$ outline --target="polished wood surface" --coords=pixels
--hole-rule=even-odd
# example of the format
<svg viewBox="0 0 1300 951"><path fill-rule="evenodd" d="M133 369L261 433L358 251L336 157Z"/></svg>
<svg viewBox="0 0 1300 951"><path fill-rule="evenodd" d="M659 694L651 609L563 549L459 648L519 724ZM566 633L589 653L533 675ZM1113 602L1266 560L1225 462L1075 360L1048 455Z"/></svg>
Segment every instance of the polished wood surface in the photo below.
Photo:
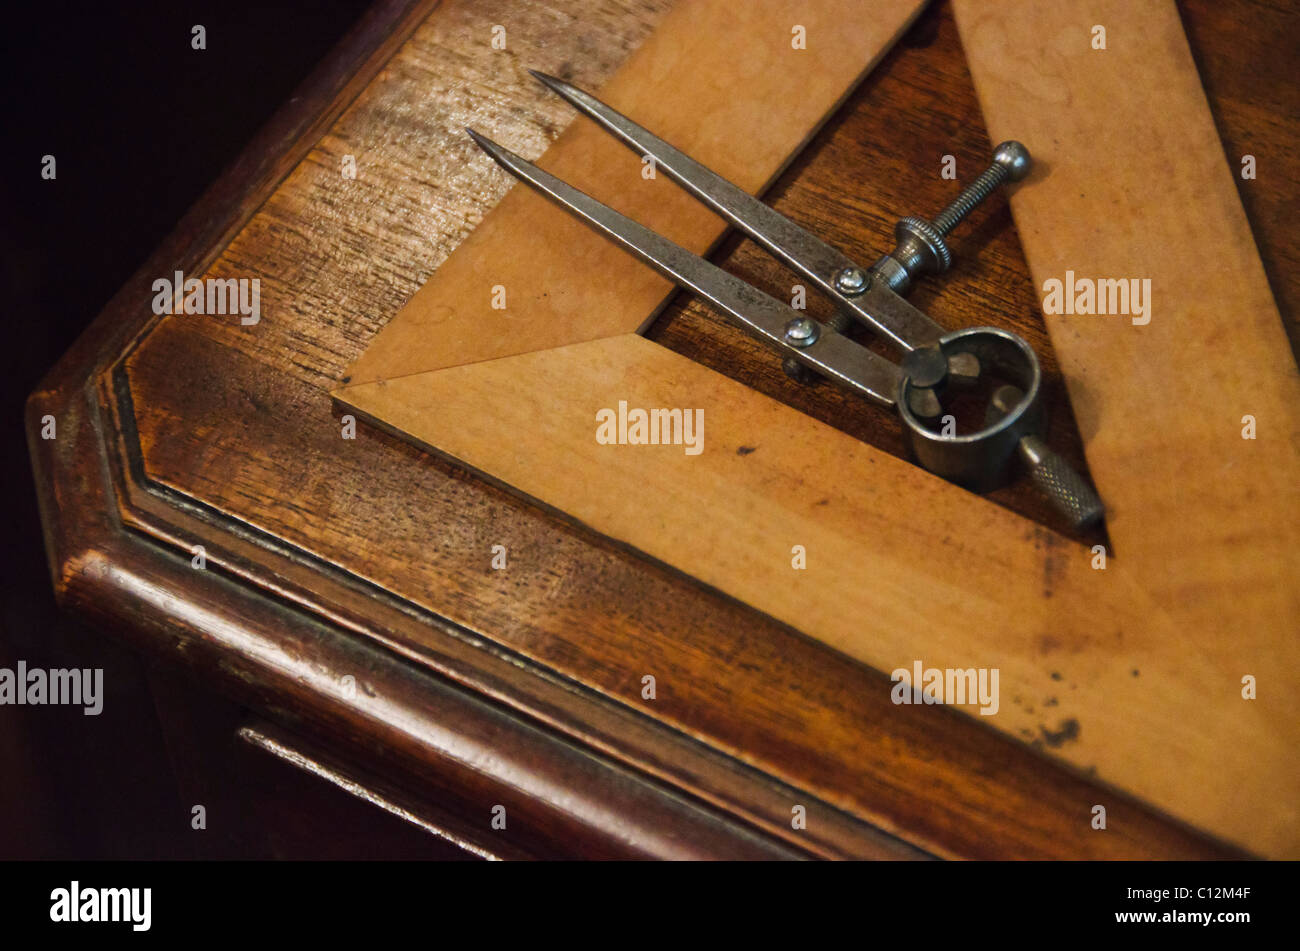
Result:
<svg viewBox="0 0 1300 951"><path fill-rule="evenodd" d="M748 609L601 540L400 441L363 427L346 442L328 393L373 337L498 197L505 183L485 189L443 145L487 111L537 93L525 64L598 86L667 6L593 1L573 5L580 19L511 3L383 4L113 302L33 397L27 411L56 587L67 605L182 665L402 789L432 793L469 823L488 824L492 804L508 805L510 845L543 855L1222 857L1233 850L947 710L890 704L884 674L869 670ZM989 148L947 5L930 10L772 188L772 202L844 248L879 247L899 212L933 213L952 194L937 172L941 155L956 154L963 176L983 164ZM953 242L959 261L949 281L920 289L916 301L955 327L995 307L1043 354L1057 408L1064 392L1005 206L995 203ZM675 301L651 332L653 338L897 455L903 448L870 408L789 384L773 361L694 301ZM254 328L209 318L153 319L150 282L181 267L186 274L262 278L264 321ZM1284 184L1263 182L1247 203L1268 263L1294 256L1295 240L1275 206L1289 200ZM1252 69L1251 46L1224 32L1193 46L1227 76ZM1249 93L1217 99L1213 74L1207 84L1225 140L1256 133ZM747 242L728 241L718 259L750 280L786 279ZM1293 130L1281 125L1252 151L1291 162ZM1012 509L1048 522L1033 496L1011 488L996 497ZM512 23L508 52L490 50L491 25ZM1111 805L1107 832L1091 830L1089 809L1100 801ZM508 84L491 84L501 54L520 60ZM554 103L537 130L553 137L567 113ZM38 439L43 413L59 416L59 440ZM509 547L510 570L490 570L492 544ZM359 156L355 183L338 175L342 154ZM658 700L641 700L641 677L657 676ZM1189 21L1218 16L1208 3L1187 5ZM205 545L208 569L191 568L192 545ZM792 806L807 807L807 829L791 828Z"/></svg>

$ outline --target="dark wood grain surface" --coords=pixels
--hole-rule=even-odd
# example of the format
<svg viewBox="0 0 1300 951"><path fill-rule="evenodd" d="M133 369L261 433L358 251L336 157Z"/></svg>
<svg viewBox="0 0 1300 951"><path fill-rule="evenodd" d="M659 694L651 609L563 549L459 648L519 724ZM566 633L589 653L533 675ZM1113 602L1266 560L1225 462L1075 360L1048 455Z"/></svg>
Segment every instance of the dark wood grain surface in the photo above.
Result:
<svg viewBox="0 0 1300 951"><path fill-rule="evenodd" d="M66 603L209 679L418 800L436 791L468 827L487 826L491 805L508 801L513 822L501 848L534 855L1093 857L1227 856L1232 850L1039 755L1068 735L1044 708L1041 732L1016 744L949 710L890 704L887 677L387 436L364 429L346 441L328 392L377 331L494 203L505 185L473 161L460 127L530 129L540 148L572 117L522 72L533 66L596 88L667 9L667 0L588 0L549 7L490 1L380 5L124 290L31 399L28 417L55 584ZM956 188L938 175L943 154L956 155L962 181L978 173L990 151L947 4L932 7L769 192L774 206L866 260L884 248L897 216L935 213ZM1261 3L1195 3L1182 7L1229 157L1255 153L1261 177L1239 184L1285 317L1294 315L1295 94L1254 78L1261 56L1285 69L1294 16ZM955 270L913 296L946 327L996 322L1022 333L1042 354L1059 447L1080 464L1082 451L1007 208L995 198L954 236ZM903 452L896 425L869 406L787 381L775 360L695 301L679 297L650 331L661 342L892 453ZM149 282L180 267L188 276L259 277L265 318L253 328L223 318L153 318ZM753 282L784 293L794 279L745 241L729 240L714 258ZM997 493L1000 503L1050 525L1053 517L1023 485ZM1087 822L1093 803L1107 802L1112 821L1102 834ZM35 437L43 413L60 417L59 440ZM490 50L490 27L508 23L510 50ZM492 544L510 549L509 570L490 570ZM343 154L358 156L355 182L338 174ZM641 699L644 675L656 676L657 699ZM205 546L207 569L190 567L194 544ZM791 828L793 807L807 808L807 829Z"/></svg>

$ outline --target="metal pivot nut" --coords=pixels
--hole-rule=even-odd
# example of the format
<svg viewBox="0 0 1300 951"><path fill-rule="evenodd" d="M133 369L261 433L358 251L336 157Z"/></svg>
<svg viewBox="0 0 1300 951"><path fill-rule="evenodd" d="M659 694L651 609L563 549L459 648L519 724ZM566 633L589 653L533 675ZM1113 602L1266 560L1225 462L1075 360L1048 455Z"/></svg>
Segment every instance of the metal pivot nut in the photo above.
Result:
<svg viewBox="0 0 1300 951"><path fill-rule="evenodd" d="M870 288L872 278L867 270L855 266L842 269L833 276L833 284L839 292L849 297L864 293ZM818 378L817 374L793 357L787 356L783 361L783 368L787 376L799 383L808 384L815 382ZM850 318L842 311L837 311L825 323L825 331L833 333L845 333L850 323ZM791 344L800 345L791 339Z"/></svg>
<svg viewBox="0 0 1300 951"><path fill-rule="evenodd" d="M787 344L800 349L810 346L818 340L821 334L821 328L817 322L807 317L800 317L791 320L784 329L784 339ZM792 356L787 356L783 361L783 368L788 377L799 383L810 384L818 379L817 374ZM844 328L843 323L828 327L833 332L842 332Z"/></svg>
<svg viewBox="0 0 1300 951"><path fill-rule="evenodd" d="M863 293L870 288L871 280L869 273L861 268L853 266L843 268L834 275L834 283L837 290L846 295L855 295Z"/></svg>
<svg viewBox="0 0 1300 951"><path fill-rule="evenodd" d="M785 342L794 347L802 349L811 345L816 342L820 335L820 329L817 322L807 317L798 317L789 321L784 329L784 336Z"/></svg>
<svg viewBox="0 0 1300 951"><path fill-rule="evenodd" d="M891 289L900 294L908 291L914 278L926 273L943 273L951 266L952 256L944 239L949 232L1002 183L1021 181L1029 172L1032 162L1028 149L1018 141L1007 141L998 145L994 151L992 164L937 215L932 222L913 216L901 219L895 229L896 249L873 264L873 270L888 282Z"/></svg>

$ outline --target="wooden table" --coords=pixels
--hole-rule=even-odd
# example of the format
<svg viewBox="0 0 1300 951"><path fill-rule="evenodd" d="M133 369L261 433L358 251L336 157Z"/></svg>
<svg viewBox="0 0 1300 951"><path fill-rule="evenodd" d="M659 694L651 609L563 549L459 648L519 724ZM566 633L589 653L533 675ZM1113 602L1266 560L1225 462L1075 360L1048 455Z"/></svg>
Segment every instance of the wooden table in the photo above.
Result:
<svg viewBox="0 0 1300 951"><path fill-rule="evenodd" d="M667 9L669 0L572 0L557 12L536 4L389 1L377 5L135 276L30 398L27 415L55 586L64 604L263 713L268 723L241 732L245 741L391 811L469 854L508 857L1230 857L1235 850L1040 756L1051 734L1016 743L944 708L890 704L886 674L865 668L771 620L397 440L364 427L346 441L329 394L373 337L501 195L505 183L450 158L462 125L520 107L540 139L553 138L573 114L532 87L527 65L597 88ZM964 171L982 167L990 150L947 3L929 9L771 189L767 200L842 248L881 248L900 213L931 213L950 199L954 183L916 172L953 153ZM1252 152L1269 172L1239 185L1293 342L1298 246L1289 184L1297 179L1296 95L1259 63L1290 64L1294 19L1261 3L1193 1L1181 8L1228 153ZM955 271L914 294L923 309L936 300L952 326L1005 320L1041 353L1056 419L1069 419L1068 403L1006 205L994 201L954 238ZM904 454L897 428L868 404L787 381L775 360L698 302L680 296L649 331L660 342L889 452ZM250 327L233 318L153 316L151 282L179 269L187 276L259 277L264 320ZM714 258L756 284L782 287L782 271L749 242L730 238ZM1009 508L1056 528L1055 516L1022 484L993 496ZM1102 796L1123 819L1104 836L1090 830L1087 808ZM491 27L510 22L509 49L490 48ZM1080 438L1064 432L1065 454L1083 467ZM491 570L492 545L508 546L509 569ZM59 420L56 441L38 436L46 413ZM357 180L339 174L343 155L357 156ZM643 698L644 676L655 676L655 699Z"/></svg>

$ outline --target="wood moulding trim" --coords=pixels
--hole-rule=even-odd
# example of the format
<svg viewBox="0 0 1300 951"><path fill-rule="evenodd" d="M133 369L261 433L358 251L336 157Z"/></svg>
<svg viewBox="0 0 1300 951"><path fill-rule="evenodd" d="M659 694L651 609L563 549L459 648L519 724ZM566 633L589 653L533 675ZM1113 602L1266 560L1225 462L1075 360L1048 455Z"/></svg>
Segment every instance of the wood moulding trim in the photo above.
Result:
<svg viewBox="0 0 1300 951"><path fill-rule="evenodd" d="M121 535L115 543L107 542L73 556L65 565L65 602L96 621L121 622L110 601L131 600L130 634L140 644L208 674L221 671L223 690L271 716L312 733L323 733L338 752L360 758L446 799L462 815L478 815L484 803L503 802L514 821L514 844L541 854L595 857L732 858L790 858L805 854L559 739L357 639L345 636L303 612L287 611L246 588L236 595L227 579L212 570L196 581L183 559L164 559L133 550L143 542ZM343 694L332 674L339 669L365 672L353 697Z"/></svg>
<svg viewBox="0 0 1300 951"><path fill-rule="evenodd" d="M826 857L920 857L919 847L950 858L970 855L930 825L939 815L897 823L891 815L855 809L848 813L819 800L815 792L796 789L697 736L688 735L475 634L448 622L275 538L143 475L131 421L125 369L117 374L124 401L104 387L105 430L122 434L122 444L112 446L114 481L124 493L119 505L126 527L186 553L197 539L205 543L209 567L269 593L283 609L301 609L322 621L378 643L495 702L506 705L589 748L769 832ZM1118 857L1150 856L1223 857L1234 852L1167 821L1113 790L1105 792L1107 802L1124 802L1125 830L1112 837L1042 838L1032 833L1011 852L999 848L998 814L956 809L963 822L975 822L985 855L1069 855L1094 854ZM1093 785L1053 771L1042 789L1029 788L1048 778L1028 762L1038 757L1022 747L1014 756L1008 748L985 749L979 771L1000 762L1013 783L1002 791L1007 802L1083 802L1101 794ZM983 731L946 710L932 710L952 722L940 728L946 736L988 747ZM813 831L788 832L789 802L805 803L817 820ZM879 829L905 837L915 845L905 845ZM971 775L969 781L978 784L987 777Z"/></svg>
<svg viewBox="0 0 1300 951"><path fill-rule="evenodd" d="M599 759L610 758L656 782L665 782L797 849L828 858L923 858L926 853L817 798L605 695L426 610L396 594L147 476L135 426L126 366L119 364L102 390L103 430L120 436L106 448L111 483L118 493L117 510L124 529L186 553L201 541L209 568L276 598L277 603L375 643L495 703L501 704L564 736ZM816 812L818 829L795 832L788 822L789 803L798 800ZM428 633L437 632L440 647L430 650ZM413 624L419 627L420 638L401 634Z"/></svg>
<svg viewBox="0 0 1300 951"><path fill-rule="evenodd" d="M270 724L245 725L236 732L240 740L296 769L306 773L378 808L479 858L491 861L526 860L534 857L503 843L492 841L489 830L471 827L422 801L414 801L410 793L369 775L359 773L352 764L343 763L329 753L303 744L300 738ZM430 814L437 814L436 820L430 818Z"/></svg>
<svg viewBox="0 0 1300 951"><path fill-rule="evenodd" d="M905 857L920 854L845 817L846 842L824 854L814 838L794 846L644 776L469 692L339 627L327 611L309 611L282 600L283 589L223 571L221 547L212 548L212 570L193 571L187 552L198 532L186 539L157 537L135 522L125 496L134 486L109 432L116 432L101 390L41 394L32 409L58 412L62 427L59 440L33 445L39 473L79 462L78 474L53 483L74 493L80 509L74 536L58 539L55 588L63 605L124 634L132 642L206 674L210 682L269 716L326 737L339 752L380 764L380 773L440 794L468 815L488 801L506 804L521 833L514 843L537 854L613 858L794 858L811 854ZM362 673L356 691L342 691L336 677L342 670ZM170 493L158 493L174 516L183 512ZM63 514L74 511L70 503L51 499ZM148 481L133 488L153 494ZM835 815L824 816L834 832Z"/></svg>

